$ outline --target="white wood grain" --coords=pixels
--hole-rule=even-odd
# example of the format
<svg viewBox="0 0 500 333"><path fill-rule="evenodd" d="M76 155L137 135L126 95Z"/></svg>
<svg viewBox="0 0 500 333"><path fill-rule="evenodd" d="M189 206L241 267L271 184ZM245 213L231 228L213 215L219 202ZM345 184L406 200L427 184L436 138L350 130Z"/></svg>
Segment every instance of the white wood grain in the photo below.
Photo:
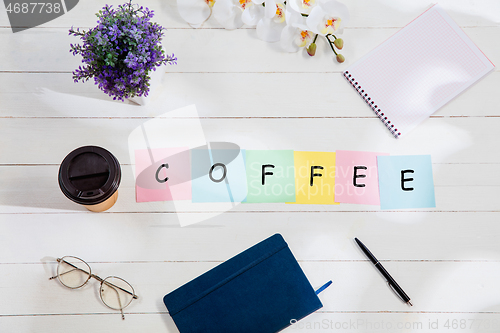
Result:
<svg viewBox="0 0 500 333"><path fill-rule="evenodd" d="M344 32L346 64L336 64L326 43L320 38L317 55L312 58L301 52L287 55L275 44L267 44L257 39L254 28L226 31L212 18L199 29L192 29L179 17L176 0L147 0L147 5L156 11L155 19L166 27L165 50L178 56L179 65L167 67L167 74L150 106L142 107L111 101L90 82L74 84L70 74L81 62L69 53L69 44L78 40L66 34L70 26L87 28L95 25L94 13L106 3L117 5L123 1L81 1L71 12L39 27L13 34L5 11L0 9L0 220L0 332L178 332L162 302L163 295L277 231L282 234L315 288L331 279L335 283L320 295L325 307L284 332L498 332L500 328L500 266L499 181L496 174L500 165L498 92L500 75L497 68L402 139L395 141L339 73L432 5L431 0L361 0L346 3L351 12L351 22ZM341 150L384 151L394 155L431 154L437 206L433 209L382 211L376 206L339 204L334 205L241 204L219 215L205 205L178 211L170 202L137 204L127 138L134 128L166 112L195 103L207 141L231 141L246 149ZM77 146L93 144L108 148L122 163L123 176L117 204L105 213L92 213L66 199L57 186L57 167L66 154ZM129 281L141 297L126 309L126 321L100 303L96 280L77 292L62 287L58 282L48 280L55 270L54 256L77 255L88 261L98 276L118 275ZM499 24L500 1L494 0L444 0L439 3L493 62L500 63ZM412 309L401 303L352 241L358 236L377 256L415 302ZM181 229L177 219L195 215L203 222ZM173 124L183 124L182 119L172 119Z"/></svg>
<svg viewBox="0 0 500 333"><path fill-rule="evenodd" d="M353 332L360 330L374 332L369 325L382 325L382 321L396 325L417 325L409 327L416 329L428 329L429 321L436 322L444 331L447 320L466 320L467 325L476 324L479 332L495 332L498 327L498 275L497 263L466 263L462 262L442 263L385 263L396 273L401 284L405 281L405 288L412 296L415 306L410 309L396 298L367 261L359 262L304 262L300 263L313 286L321 285L326 279L334 279L334 284L320 295L324 308L289 329L297 329L305 325L326 324L324 320L343 323L355 321L356 327L351 323L348 327ZM107 327L119 328L127 332L139 329L150 331L159 330L169 332L176 332L173 322L165 312L161 292L166 293L184 282L181 277L193 278L218 263L91 263L95 273L111 271L131 281L140 297L127 308L125 322L102 305L96 294L96 283L92 282L81 290L72 291L63 287L55 281L46 281L54 267L43 267L39 264L17 264L12 271L17 283L7 280L11 285L6 295L11 300L9 312L0 318L5 325L21 327L21 332L29 330L30 324L42 328L57 321L57 329L81 332L93 328L96 322ZM461 302L463 298L481 300L477 301ZM13 266L7 265L5 271L10 272ZM35 291L38 297L33 301L32 295ZM313 326L318 333L321 327ZM133 269L126 267L133 265Z"/></svg>
<svg viewBox="0 0 500 333"><path fill-rule="evenodd" d="M334 283L320 295L323 305L322 311L347 311L351 312L400 311L415 313L422 311L429 312L482 312L487 306L497 313L500 309L497 300L500 295L498 262L387 262L383 264L394 275L414 302L414 306L410 307L402 302L388 287L369 261L355 262L299 262L314 289L318 288L331 279ZM92 280L81 289L71 290L63 286L56 280L48 281L55 271L55 263L44 269L41 264L2 265L9 278L2 277L0 281L4 284L9 283L9 287L3 294L10 301L10 306L6 314L17 315L25 313L34 314L62 314L117 313L102 304L98 295L98 282ZM162 300L164 295L183 284L186 278L192 279L216 266L220 262L178 263L163 262L125 263L89 263L93 272L103 278L109 275L119 276L130 282L139 297L131 303L127 311L142 313L167 312ZM33 293L38 293L36 301L30 302ZM470 302L459 302L464 298ZM118 313L115 319L121 320ZM17 279L13 284L12 278Z"/></svg>
<svg viewBox="0 0 500 333"><path fill-rule="evenodd" d="M16 263L35 263L45 256L77 255L90 262L198 262L221 262L275 233L281 233L299 261L357 261L366 259L352 240L358 236L375 254L380 260L419 261L497 262L500 250L497 240L500 235L500 226L494 222L498 219L498 212L440 212L436 213L400 212L263 212L230 212L188 227L180 228L173 213L110 213L94 214L90 213L16 214L0 214L4 249L0 255L0 262L12 264L14 268ZM22 237L11 237L11 235L25 235Z"/></svg>
<svg viewBox="0 0 500 333"><path fill-rule="evenodd" d="M403 0L381 0L377 1L365 0L359 0L354 2L344 1L345 5L349 8L351 16L349 27L402 27L436 2L429 0L420 0L409 3ZM460 26L481 26L496 25L500 23L499 18L495 15L500 9L499 3L494 0L471 1L463 0L442 0L438 2ZM125 2L117 0L94 0L91 2L81 3L70 12L54 20L41 25L42 28L53 27L68 28L72 26L79 27L93 27L96 23L95 13L106 4L116 6ZM181 18L178 12L176 0L148 0L146 5L155 12L154 20L168 29L177 28L189 28L188 24ZM212 16L200 29L223 29ZM0 27L10 27L6 13L2 10L0 14Z"/></svg>
<svg viewBox="0 0 500 333"><path fill-rule="evenodd" d="M229 75L222 73L169 73L163 77L162 85L153 92L151 103L145 107L114 101L95 87L94 82L73 83L70 73L52 74L34 73L0 73L0 99L2 103L0 117L76 117L137 118L158 116L175 109L191 104L196 104L200 117L292 117L375 118L375 116L355 91L339 73L233 73ZM488 116L500 116L500 109L488 101L496 94L500 83L500 72L493 72L436 112L432 117L463 116L483 117ZM280 92L277 99L276 91Z"/></svg>
<svg viewBox="0 0 500 333"><path fill-rule="evenodd" d="M498 313L489 313L410 313L384 312L366 313L338 312L328 313L318 311L283 331L287 333L296 332L323 332L340 331L349 333L366 332L374 332L379 333L391 331L396 332L421 332L428 333L440 330L452 332L456 324L460 332L460 323L465 325L464 331L468 332L497 333L499 328ZM2 317L2 323L7 327L15 327L21 333L37 331L44 332L50 332L60 328L64 331L82 332L89 331L101 333L107 333L111 329L127 333L131 332L144 331L178 332L168 314L160 314L138 313L128 314L125 321L120 320L117 314L101 313L89 316L77 314L63 315L37 315Z"/></svg>
<svg viewBox="0 0 500 333"><path fill-rule="evenodd" d="M431 154L433 163L500 163L499 145L492 145L492 136L500 125L500 117L478 118L445 118L430 118L402 139L395 139L377 118L304 119L296 118L275 118L263 120L258 118L230 119L201 119L200 122L207 141L227 141L238 145L243 149L291 149L299 151L321 151L354 150L380 152L385 152L395 155L408 155ZM27 118L5 118L0 121L0 141L4 143L0 157L0 164L59 164L70 151L82 145L96 145L104 147L113 153L122 164L130 163L128 144L128 137L134 129L144 123L145 119L126 119L62 118L45 119ZM190 124L186 124L183 119L163 119L165 126L184 126L186 133L190 133ZM182 137L176 142L170 141L167 145L182 147ZM426 138L431 144L423 144L422 137ZM64 112L66 106L60 105L60 112ZM487 154L481 150L488 146Z"/></svg>
<svg viewBox="0 0 500 333"><path fill-rule="evenodd" d="M265 43L258 39L254 30L243 29L232 31L216 29L203 29L194 31L190 29L175 29L169 30L163 46L167 53L174 53L178 58L178 65L166 67L168 72L187 73L237 72L252 73L284 72L291 73L309 73L340 72L399 30L399 28L361 28L346 30L343 37L346 41L342 53L348 59L344 63L338 64L332 51L323 38L318 38L318 48L315 56L310 58L305 51L294 53L284 53L276 43ZM78 38L69 36L65 29L57 28L30 29L16 35L7 29L0 29L0 44L4 46L0 51L0 56L3 60L0 64L0 71L32 71L49 72L56 71L71 72L81 64L81 57L72 55L69 51L69 44L78 42ZM463 29L493 63L500 63L500 45L491 42L499 35L500 26L465 28ZM24 52L16 52L22 44ZM51 49L50 54L44 51Z"/></svg>

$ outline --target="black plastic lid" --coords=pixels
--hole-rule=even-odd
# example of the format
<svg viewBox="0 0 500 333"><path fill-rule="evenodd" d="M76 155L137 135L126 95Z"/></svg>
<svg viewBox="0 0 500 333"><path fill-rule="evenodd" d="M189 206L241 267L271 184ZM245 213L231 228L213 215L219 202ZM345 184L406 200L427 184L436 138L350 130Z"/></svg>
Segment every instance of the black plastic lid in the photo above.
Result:
<svg viewBox="0 0 500 333"><path fill-rule="evenodd" d="M80 204L87 205L93 205L103 202L113 195L118 188L121 178L121 171L119 162L110 152L103 148L95 146L85 146L76 149L67 155L61 164L59 171L59 185L63 193L71 200Z"/></svg>

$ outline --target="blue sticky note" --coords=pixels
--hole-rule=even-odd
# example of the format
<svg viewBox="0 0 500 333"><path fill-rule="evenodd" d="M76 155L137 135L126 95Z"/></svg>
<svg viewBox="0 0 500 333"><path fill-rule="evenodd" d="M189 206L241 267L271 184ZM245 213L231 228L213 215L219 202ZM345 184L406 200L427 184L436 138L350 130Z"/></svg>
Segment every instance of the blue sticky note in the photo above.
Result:
<svg viewBox="0 0 500 333"><path fill-rule="evenodd" d="M377 156L380 198L381 209L420 208L426 208L435 207L435 199L431 157L430 155L415 155L411 156Z"/></svg>
<svg viewBox="0 0 500 333"><path fill-rule="evenodd" d="M192 187L192 202L200 203L203 202L241 202L245 200L247 193L247 189L246 172L244 156L244 150L222 149L193 149L191 153Z"/></svg>

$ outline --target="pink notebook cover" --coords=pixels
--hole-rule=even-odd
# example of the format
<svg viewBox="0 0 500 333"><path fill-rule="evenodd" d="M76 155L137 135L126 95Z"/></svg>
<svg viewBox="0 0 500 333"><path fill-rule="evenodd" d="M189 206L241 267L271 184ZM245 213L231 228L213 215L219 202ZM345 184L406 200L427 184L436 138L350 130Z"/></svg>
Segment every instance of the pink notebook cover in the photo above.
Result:
<svg viewBox="0 0 500 333"><path fill-rule="evenodd" d="M495 67L489 60L439 5L434 5L395 34L344 71L344 76L396 138L407 133L448 102L481 78Z"/></svg>

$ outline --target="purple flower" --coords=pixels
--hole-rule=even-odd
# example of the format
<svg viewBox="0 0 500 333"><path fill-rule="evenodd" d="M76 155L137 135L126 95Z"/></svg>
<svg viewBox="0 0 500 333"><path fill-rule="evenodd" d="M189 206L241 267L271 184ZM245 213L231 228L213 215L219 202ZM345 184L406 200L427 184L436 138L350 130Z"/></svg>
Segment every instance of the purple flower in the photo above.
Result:
<svg viewBox="0 0 500 333"><path fill-rule="evenodd" d="M113 9L112 6L106 5L96 14L98 18L97 26L87 31L74 30L73 26L69 31L69 35L78 36L84 44L70 44L70 51L74 55L80 54L84 65L73 71L73 78L75 82L88 80L93 77L96 85L107 94L116 99L123 101L127 98L137 96L147 96L149 88L150 71L163 64L176 64L177 58L173 55L166 55L161 45L164 28L158 24L149 21L154 16L153 11L134 4L130 2Z"/></svg>

